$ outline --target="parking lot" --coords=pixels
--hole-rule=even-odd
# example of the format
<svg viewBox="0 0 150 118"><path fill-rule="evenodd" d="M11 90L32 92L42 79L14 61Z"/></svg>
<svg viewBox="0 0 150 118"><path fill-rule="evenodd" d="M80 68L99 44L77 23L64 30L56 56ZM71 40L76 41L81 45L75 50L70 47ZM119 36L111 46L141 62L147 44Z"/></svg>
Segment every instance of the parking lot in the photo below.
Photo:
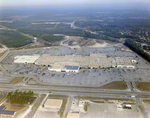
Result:
<svg viewBox="0 0 150 118"><path fill-rule="evenodd" d="M121 110L117 108L117 105L108 103L102 103L96 104L92 103L88 103L88 109L87 113L80 113L80 117L83 118L92 118L90 117L97 118L142 118L142 116L137 107L135 106L137 105L132 105L132 109L121 109Z"/></svg>
<svg viewBox="0 0 150 118"><path fill-rule="evenodd" d="M99 86L105 84L109 81L109 82L112 81L131 81L131 80L138 81L146 81L145 77L146 78L150 78L150 74L149 76L147 72L146 74L145 71L133 69L126 69L128 70L122 69L112 68L110 69L88 69L80 70L80 72L78 73L65 73L51 72L46 69L45 70L41 75L40 77L40 81L44 84L61 85L68 85L75 86L73 85L84 86ZM139 71L142 73L136 74L134 73L137 72Z"/></svg>

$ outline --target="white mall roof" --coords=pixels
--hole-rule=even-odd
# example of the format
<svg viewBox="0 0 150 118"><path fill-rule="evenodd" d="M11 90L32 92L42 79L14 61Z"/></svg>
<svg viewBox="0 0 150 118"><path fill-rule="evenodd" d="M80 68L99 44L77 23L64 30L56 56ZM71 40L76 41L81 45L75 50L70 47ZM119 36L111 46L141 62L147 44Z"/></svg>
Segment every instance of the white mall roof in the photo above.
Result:
<svg viewBox="0 0 150 118"><path fill-rule="evenodd" d="M18 56L14 57L14 63L33 63L41 56L39 55L21 55L23 56Z"/></svg>

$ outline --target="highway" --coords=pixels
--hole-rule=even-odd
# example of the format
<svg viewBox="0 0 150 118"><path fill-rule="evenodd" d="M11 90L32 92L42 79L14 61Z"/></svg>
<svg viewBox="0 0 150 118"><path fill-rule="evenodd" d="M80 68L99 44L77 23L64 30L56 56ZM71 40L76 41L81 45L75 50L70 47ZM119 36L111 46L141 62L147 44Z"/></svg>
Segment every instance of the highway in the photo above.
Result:
<svg viewBox="0 0 150 118"><path fill-rule="evenodd" d="M10 91L18 89L19 90L33 90L34 92L41 93L49 93L50 90L53 94L60 94L60 93L64 95L78 95L87 96L100 97L117 98L131 98L131 96L136 96L136 98L146 98L146 99L150 98L150 96L143 96L146 95L150 95L150 92L143 91L141 92L137 91L121 90L112 90L102 89L82 88L83 87L79 88L69 87L70 88L63 86L65 87L58 87L41 86L27 85L21 84L23 85L18 84L20 85L6 84L0 84L1 90L8 90Z"/></svg>

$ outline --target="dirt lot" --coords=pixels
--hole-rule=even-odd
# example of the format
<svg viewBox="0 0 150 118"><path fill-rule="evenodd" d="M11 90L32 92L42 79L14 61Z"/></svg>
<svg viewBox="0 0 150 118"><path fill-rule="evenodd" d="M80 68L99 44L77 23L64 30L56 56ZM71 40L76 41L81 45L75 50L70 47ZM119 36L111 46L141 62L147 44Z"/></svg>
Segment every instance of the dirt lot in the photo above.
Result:
<svg viewBox="0 0 150 118"><path fill-rule="evenodd" d="M51 99L59 99L63 100L62 106L61 107L59 111L59 113L54 111L51 111L51 110L44 107L43 108L44 102L42 106L40 106L38 110L35 114L33 118L42 118L40 117L47 118L61 118L63 116L65 108L66 108L67 100L68 96L62 95L50 95L46 98L48 99L50 98ZM30 117L32 116L28 117L28 118L32 118ZM45 101L46 101L45 99L44 103Z"/></svg>
<svg viewBox="0 0 150 118"><path fill-rule="evenodd" d="M60 118L62 117L65 109L66 108L67 100L68 97L67 96L59 95L49 95L49 97L47 98L54 99L59 99L63 100L62 106L61 107L59 111Z"/></svg>
<svg viewBox="0 0 150 118"><path fill-rule="evenodd" d="M150 82L135 82L137 88L142 91L150 91Z"/></svg>

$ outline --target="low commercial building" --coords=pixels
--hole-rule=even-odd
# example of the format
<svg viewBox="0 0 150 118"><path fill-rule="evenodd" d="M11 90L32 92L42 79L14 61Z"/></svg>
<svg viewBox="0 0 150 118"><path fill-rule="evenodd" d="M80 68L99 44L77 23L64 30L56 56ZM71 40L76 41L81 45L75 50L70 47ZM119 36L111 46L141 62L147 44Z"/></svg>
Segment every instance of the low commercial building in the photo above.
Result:
<svg viewBox="0 0 150 118"><path fill-rule="evenodd" d="M51 71L62 72L77 72L75 73L79 72L79 67L80 69L79 63L73 62L55 62L52 66L47 69Z"/></svg>
<svg viewBox="0 0 150 118"><path fill-rule="evenodd" d="M59 111L59 110L61 107L63 100L55 99L47 99L44 105L45 108L53 109Z"/></svg>
<svg viewBox="0 0 150 118"><path fill-rule="evenodd" d="M27 63L31 64L35 63L35 61L41 56L39 55L21 55L23 56L18 56L14 57L14 63Z"/></svg>
<svg viewBox="0 0 150 118"><path fill-rule="evenodd" d="M3 110L5 109L5 106L0 106L0 118L1 116L6 117L4 116L8 117L6 116L11 117L13 117L14 116L16 112L14 111Z"/></svg>
<svg viewBox="0 0 150 118"><path fill-rule="evenodd" d="M78 113L68 113L67 118L80 118L80 114Z"/></svg>
<svg viewBox="0 0 150 118"><path fill-rule="evenodd" d="M132 63L133 58L129 57L118 57L114 58L116 59L117 68L135 68L135 67Z"/></svg>

